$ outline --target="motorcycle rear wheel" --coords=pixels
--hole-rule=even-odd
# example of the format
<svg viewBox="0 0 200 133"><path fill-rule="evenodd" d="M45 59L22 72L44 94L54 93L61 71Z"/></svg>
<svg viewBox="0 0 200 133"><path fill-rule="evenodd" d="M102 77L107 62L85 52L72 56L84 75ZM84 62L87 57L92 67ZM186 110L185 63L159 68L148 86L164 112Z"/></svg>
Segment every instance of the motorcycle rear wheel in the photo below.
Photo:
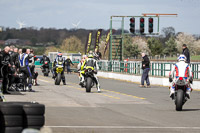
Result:
<svg viewBox="0 0 200 133"><path fill-rule="evenodd" d="M91 92L92 82L92 78L90 77L88 77L86 83L86 92Z"/></svg>
<svg viewBox="0 0 200 133"><path fill-rule="evenodd" d="M183 103L184 99L184 91L181 89L180 88L177 92L176 99L175 98L176 102L175 100L176 106L176 111L182 111L182 107L184 102Z"/></svg>

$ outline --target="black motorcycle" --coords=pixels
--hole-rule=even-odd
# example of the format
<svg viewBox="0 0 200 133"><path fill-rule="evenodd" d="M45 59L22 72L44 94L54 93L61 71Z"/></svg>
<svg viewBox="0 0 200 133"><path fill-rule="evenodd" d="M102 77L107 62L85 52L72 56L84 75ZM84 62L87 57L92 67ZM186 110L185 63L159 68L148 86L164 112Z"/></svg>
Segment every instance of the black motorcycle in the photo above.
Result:
<svg viewBox="0 0 200 133"><path fill-rule="evenodd" d="M186 94L187 88L187 86L188 82L183 77L179 77L176 82L175 88L175 92L174 97L176 108L177 111L182 111L182 108L185 103L189 98L190 97Z"/></svg>
<svg viewBox="0 0 200 133"><path fill-rule="evenodd" d="M47 61L45 61L42 68L41 67L42 71L42 74L43 72L44 76L48 76L50 71L49 68L49 62Z"/></svg>

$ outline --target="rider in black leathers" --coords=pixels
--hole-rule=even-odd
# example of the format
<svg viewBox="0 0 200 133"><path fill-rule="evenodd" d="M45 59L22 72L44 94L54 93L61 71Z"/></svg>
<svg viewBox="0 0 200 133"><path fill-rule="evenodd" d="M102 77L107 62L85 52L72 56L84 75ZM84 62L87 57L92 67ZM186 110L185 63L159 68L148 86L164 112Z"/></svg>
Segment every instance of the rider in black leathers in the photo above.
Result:
<svg viewBox="0 0 200 133"><path fill-rule="evenodd" d="M50 62L49 56L48 58L44 53L42 60L41 58L40 63L43 64L41 67L42 70L44 70L44 64L46 60L49 64ZM48 68L49 70L49 66L48 64Z"/></svg>
<svg viewBox="0 0 200 133"><path fill-rule="evenodd" d="M63 85L66 85L65 77L64 73L65 67L66 64L64 63L66 63L63 57L62 58L62 53L58 53L57 57L56 58L53 63L53 72L52 70L53 74L53 77L51 78L55 78L56 76L56 70L57 66L55 66L59 63L57 62L62 62L63 70L61 74L61 78L62 78Z"/></svg>

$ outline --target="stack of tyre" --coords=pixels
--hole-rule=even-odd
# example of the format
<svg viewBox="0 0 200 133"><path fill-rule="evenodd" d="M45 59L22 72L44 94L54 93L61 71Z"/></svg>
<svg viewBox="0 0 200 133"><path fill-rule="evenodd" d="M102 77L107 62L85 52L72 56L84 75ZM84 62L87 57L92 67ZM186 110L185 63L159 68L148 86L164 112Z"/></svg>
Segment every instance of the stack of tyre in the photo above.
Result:
<svg viewBox="0 0 200 133"><path fill-rule="evenodd" d="M45 115L45 107L43 104L27 102L2 102L4 103L0 103L0 133L21 133L23 129L28 128L39 129L44 126L45 122L44 113Z"/></svg>

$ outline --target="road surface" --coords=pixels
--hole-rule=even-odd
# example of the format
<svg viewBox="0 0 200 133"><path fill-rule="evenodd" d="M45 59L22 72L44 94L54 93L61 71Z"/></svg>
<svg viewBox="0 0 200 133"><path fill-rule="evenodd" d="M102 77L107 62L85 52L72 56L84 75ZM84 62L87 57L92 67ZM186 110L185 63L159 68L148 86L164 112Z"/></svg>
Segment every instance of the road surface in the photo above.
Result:
<svg viewBox="0 0 200 133"><path fill-rule="evenodd" d="M37 91L35 92L22 92L21 94L15 93L12 95L5 95L7 101L36 101L40 103L45 104L46 108L45 118L46 120L45 126L51 128L54 133L105 133L127 132L154 133L173 133L171 132L180 133L200 133L200 91L193 91L191 95L191 100L187 101L182 112L175 111L175 106L173 102L169 97L169 91L167 87L152 86L152 88L139 88L137 84L116 80L99 78L102 90L102 93L97 93L96 87L92 89L92 93L86 93L84 88L81 88L78 84L79 79L76 74L67 75L66 73L67 85L63 85L55 86L52 78L39 75L39 86L32 87Z"/></svg>

